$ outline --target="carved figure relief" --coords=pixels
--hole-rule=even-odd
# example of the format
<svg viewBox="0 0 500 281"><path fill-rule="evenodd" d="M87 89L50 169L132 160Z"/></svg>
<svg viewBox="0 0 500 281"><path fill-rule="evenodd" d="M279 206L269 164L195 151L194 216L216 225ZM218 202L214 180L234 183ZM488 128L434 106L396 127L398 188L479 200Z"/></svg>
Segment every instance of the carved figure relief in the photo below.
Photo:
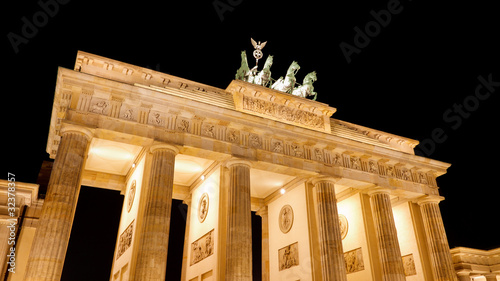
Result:
<svg viewBox="0 0 500 281"><path fill-rule="evenodd" d="M348 230L348 221L346 217L344 215L340 214L339 215L339 221L340 225L341 235L342 240L347 236Z"/></svg>
<svg viewBox="0 0 500 281"><path fill-rule="evenodd" d="M360 160L358 157L352 157L351 159L350 157L351 163L351 167L352 169L356 169L360 170L361 169Z"/></svg>
<svg viewBox="0 0 500 281"><path fill-rule="evenodd" d="M201 197L200 198L198 205L198 218L201 224L202 223L203 223L207 216L209 208L209 198L207 193L203 193Z"/></svg>
<svg viewBox="0 0 500 281"><path fill-rule="evenodd" d="M202 127L202 135L207 136L213 138L215 137L215 125L209 124L203 124Z"/></svg>
<svg viewBox="0 0 500 281"><path fill-rule="evenodd" d="M259 99L243 96L243 109L244 109L262 114L269 115L279 119L297 123L315 128L324 128L324 120L322 116L319 116L313 113L298 109L287 107L289 106L277 104Z"/></svg>
<svg viewBox="0 0 500 281"><path fill-rule="evenodd" d="M344 253L344 255L346 266L346 272L347 274L359 271L364 270L364 265L361 247L356 249L352 250Z"/></svg>
<svg viewBox="0 0 500 281"><path fill-rule="evenodd" d="M324 161L323 152L321 149L317 148L314 149L315 156L317 161L323 162Z"/></svg>
<svg viewBox="0 0 500 281"><path fill-rule="evenodd" d="M404 270L405 276L410 276L418 274L416 272L415 262L414 261L413 254L410 254L402 257Z"/></svg>
<svg viewBox="0 0 500 281"><path fill-rule="evenodd" d="M93 98L92 103L89 109L90 112L100 114L107 114L108 111L106 110L109 105L109 101L104 100L100 99L94 99Z"/></svg>
<svg viewBox="0 0 500 281"><path fill-rule="evenodd" d="M122 106L122 110L121 115L120 113L121 118L129 120L136 120L135 115L137 113L135 113L133 108L127 108L124 106Z"/></svg>
<svg viewBox="0 0 500 281"><path fill-rule="evenodd" d="M183 119L178 119L177 122L177 130L181 131L182 132L189 132L189 129L190 125L189 120Z"/></svg>
<svg viewBox="0 0 500 281"><path fill-rule="evenodd" d="M120 235L117 250L117 255L116 260L131 246L134 228L134 224L135 220L133 220L127 228Z"/></svg>
<svg viewBox="0 0 500 281"><path fill-rule="evenodd" d="M336 153L333 160L333 164L336 165L342 166L342 158L340 154L338 153Z"/></svg>
<svg viewBox="0 0 500 281"><path fill-rule="evenodd" d="M394 177L395 175L394 171L394 167L392 166L387 166L387 176Z"/></svg>
<svg viewBox="0 0 500 281"><path fill-rule="evenodd" d="M375 161L371 160L369 163L369 172L374 173L378 173L378 169L377 165Z"/></svg>
<svg viewBox="0 0 500 281"><path fill-rule="evenodd" d="M272 151L275 152L279 153L283 153L283 145L282 141L277 140L273 140L272 143Z"/></svg>
<svg viewBox="0 0 500 281"><path fill-rule="evenodd" d="M279 271L281 271L292 267L293 266L299 265L298 245L298 241L294 243L289 245L278 250L279 264Z"/></svg>
<svg viewBox="0 0 500 281"><path fill-rule="evenodd" d="M410 170L406 169L403 169L402 172L402 179L405 180L409 180L407 181L411 180L411 174Z"/></svg>
<svg viewBox="0 0 500 281"><path fill-rule="evenodd" d="M294 216L292 207L289 205L284 205L281 210L279 216L279 226L281 231L285 234L289 232L293 224Z"/></svg>
<svg viewBox="0 0 500 281"><path fill-rule="evenodd" d="M301 146L294 144L293 143L290 147L291 149L290 154L293 156L302 158L303 156L303 151Z"/></svg>
<svg viewBox="0 0 500 281"><path fill-rule="evenodd" d="M425 174L423 173L419 173L419 179L420 183L424 184L428 184L428 181Z"/></svg>
<svg viewBox="0 0 500 281"><path fill-rule="evenodd" d="M239 143L239 131L232 129L228 129L227 134L227 140L233 143Z"/></svg>
<svg viewBox="0 0 500 281"><path fill-rule="evenodd" d="M197 240L192 243L191 246L191 260L190 265L193 265L199 262L208 257L214 253L214 244L213 237L214 229L213 229L207 233Z"/></svg>
<svg viewBox="0 0 500 281"><path fill-rule="evenodd" d="M133 205L134 199L136 192L136 180L133 180L133 181L129 189L129 191L127 197L127 212L131 212L130 211Z"/></svg>
<svg viewBox="0 0 500 281"><path fill-rule="evenodd" d="M165 121L161 113L160 112L152 111L151 111L149 115L149 124L151 124L157 126L163 126L165 125Z"/></svg>
<svg viewBox="0 0 500 281"><path fill-rule="evenodd" d="M262 144L262 143L259 136L255 134L250 134L249 138L249 142L252 147L257 148L261 148Z"/></svg>

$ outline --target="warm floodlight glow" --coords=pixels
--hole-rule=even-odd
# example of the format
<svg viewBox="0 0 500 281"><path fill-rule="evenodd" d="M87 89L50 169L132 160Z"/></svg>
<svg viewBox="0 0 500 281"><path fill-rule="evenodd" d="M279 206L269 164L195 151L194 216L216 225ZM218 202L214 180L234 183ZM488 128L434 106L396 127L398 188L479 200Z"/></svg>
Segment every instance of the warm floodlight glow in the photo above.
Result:
<svg viewBox="0 0 500 281"><path fill-rule="evenodd" d="M202 181L205 179L205 175L203 175L200 177Z"/></svg>
<svg viewBox="0 0 500 281"><path fill-rule="evenodd" d="M180 159L175 161L175 171L179 173L186 173L188 174L201 172L204 169L199 164L193 161L182 159Z"/></svg>
<svg viewBox="0 0 500 281"><path fill-rule="evenodd" d="M285 192L286 192L284 188L281 188L280 191L281 194L285 194Z"/></svg>
<svg viewBox="0 0 500 281"><path fill-rule="evenodd" d="M90 153L109 161L121 161L133 159L134 155L131 154L131 153L124 149L119 147L107 146L102 146L100 147L95 147L91 149Z"/></svg>
<svg viewBox="0 0 500 281"><path fill-rule="evenodd" d="M132 168L135 168L136 164L134 162L132 165Z"/></svg>

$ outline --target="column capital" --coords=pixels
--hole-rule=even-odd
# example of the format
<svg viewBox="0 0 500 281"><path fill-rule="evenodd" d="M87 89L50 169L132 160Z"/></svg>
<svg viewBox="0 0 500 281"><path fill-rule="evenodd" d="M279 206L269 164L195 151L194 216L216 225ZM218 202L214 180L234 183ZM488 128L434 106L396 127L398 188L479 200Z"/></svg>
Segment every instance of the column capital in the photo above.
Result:
<svg viewBox="0 0 500 281"><path fill-rule="evenodd" d="M154 153L154 151L161 149L165 149L173 151L176 155L179 153L179 148L173 145L165 143L156 143L158 144L153 144L150 148L150 152L153 153Z"/></svg>
<svg viewBox="0 0 500 281"><path fill-rule="evenodd" d="M264 206L258 209L256 213L256 215L261 216L261 217L264 216L268 215L268 206L266 206L268 205Z"/></svg>
<svg viewBox="0 0 500 281"><path fill-rule="evenodd" d="M67 133L73 132L74 133L78 133L82 134L87 137L88 141L90 141L93 137L94 134L93 133L91 130L84 127L72 124L64 123L62 123L60 131L60 135L62 136Z"/></svg>
<svg viewBox="0 0 500 281"><path fill-rule="evenodd" d="M252 163L250 161L239 158L232 158L228 160L223 164L228 168L232 167L230 166L239 165L244 165L249 167L250 168L252 167Z"/></svg>
<svg viewBox="0 0 500 281"><path fill-rule="evenodd" d="M190 206L191 206L192 199L192 195L191 193L187 196L185 196L187 197L183 199L182 203L187 205Z"/></svg>
<svg viewBox="0 0 500 281"><path fill-rule="evenodd" d="M437 204L445 199L444 197L436 195L426 195L417 200L417 204L420 205L422 205L431 203L435 203Z"/></svg>
<svg viewBox="0 0 500 281"><path fill-rule="evenodd" d="M314 185L315 185L322 182L326 182L334 184L340 180L342 178L337 177L327 176L319 176L317 177L316 177L309 179L309 182Z"/></svg>
<svg viewBox="0 0 500 281"><path fill-rule="evenodd" d="M391 193L391 189L388 188L376 187L372 189L371 189L366 192L370 197L376 194L386 194L390 195Z"/></svg>
<svg viewBox="0 0 500 281"><path fill-rule="evenodd" d="M461 269L457 271L457 275L460 276L469 276L471 274L472 270L470 269Z"/></svg>

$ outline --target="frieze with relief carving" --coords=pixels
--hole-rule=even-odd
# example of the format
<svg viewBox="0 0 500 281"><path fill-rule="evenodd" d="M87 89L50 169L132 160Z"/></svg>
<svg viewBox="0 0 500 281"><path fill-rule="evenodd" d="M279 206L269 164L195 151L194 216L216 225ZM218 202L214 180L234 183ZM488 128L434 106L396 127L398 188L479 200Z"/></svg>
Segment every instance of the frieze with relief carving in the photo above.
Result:
<svg viewBox="0 0 500 281"><path fill-rule="evenodd" d="M197 119L197 117L188 117L177 111L165 110L149 105L133 105L117 94L109 95L107 100L102 93L97 97L92 89L83 87L80 91L73 93L67 90L64 96L68 97L74 96L78 101L75 108L77 112L85 112L140 123L146 124L180 133L191 134L245 146L255 149L262 149L270 152L303 159L379 175L385 177L437 187L435 172L388 161L390 159L374 159L369 155L358 155L350 151L334 151L276 138L276 136L267 136L260 133L232 127L231 123L214 120ZM324 121L335 109L326 107L320 109L311 109L318 103L307 100L300 104L292 100L287 102L279 93L271 92L255 92L250 86L239 84L244 82L236 81L229 89L241 98L240 109L268 115L278 119L301 124L305 127L316 127L319 131L321 126L330 127ZM55 149L58 144L58 139L54 138L51 143ZM70 107L71 101L60 102ZM51 155L55 155L57 150L53 150ZM238 89L243 86L249 89ZM323 148L325 144L318 143ZM239 107L236 99L235 106ZM313 102L312 106L306 102ZM322 116L320 112L326 112Z"/></svg>
<svg viewBox="0 0 500 281"><path fill-rule="evenodd" d="M281 105L263 100L246 96L243 96L243 109L270 116L287 121L301 124L305 126L322 129L325 126L323 117L310 112L305 111L298 109L289 107L285 105Z"/></svg>

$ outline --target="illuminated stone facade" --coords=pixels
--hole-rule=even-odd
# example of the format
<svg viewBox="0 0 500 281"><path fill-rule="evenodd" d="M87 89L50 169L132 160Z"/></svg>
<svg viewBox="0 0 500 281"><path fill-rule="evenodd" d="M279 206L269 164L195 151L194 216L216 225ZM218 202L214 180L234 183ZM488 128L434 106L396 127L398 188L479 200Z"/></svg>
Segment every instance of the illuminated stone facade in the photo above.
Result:
<svg viewBox="0 0 500 281"><path fill-rule="evenodd" d="M74 70L59 68L47 146L47 151L55 161L45 203L40 213L40 223L54 225L62 230L55 243L53 230L39 224L28 261L26 280L56 280L60 278L71 225L80 185L117 190L125 196L110 280L165 280L169 233L176 228L170 225L171 198L183 200L188 206L182 273L182 280L252 280L252 261L262 261L262 280L457 280L438 205L443 198L439 196L436 178L446 173L449 164L414 155L417 141L332 118L336 109L325 104L234 79L225 90L79 51ZM262 257L252 257L251 211L262 217ZM64 201L58 199L63 193Z"/></svg>

